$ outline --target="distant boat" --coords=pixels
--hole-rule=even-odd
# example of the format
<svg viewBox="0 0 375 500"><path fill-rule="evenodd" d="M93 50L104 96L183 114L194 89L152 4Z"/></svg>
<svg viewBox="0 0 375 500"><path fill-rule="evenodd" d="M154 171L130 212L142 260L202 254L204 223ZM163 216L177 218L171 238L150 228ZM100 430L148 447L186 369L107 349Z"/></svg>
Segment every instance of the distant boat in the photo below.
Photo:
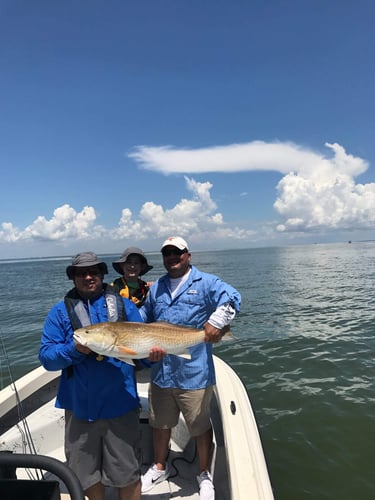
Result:
<svg viewBox="0 0 375 500"><path fill-rule="evenodd" d="M72 471L65 465L64 444L64 411L53 406L61 372L46 372L43 367L39 367L0 391L0 472L17 467L17 478L4 479L0 473L0 498L46 498L40 494L32 497L30 487L45 487L48 483L57 485L62 498L80 500L84 498L80 484L76 476L66 478ZM220 358L214 356L217 383L212 404L212 423L214 434L214 445L211 468L217 500L274 500L273 494L258 430L246 389L234 370ZM198 467L194 440L190 437L183 417L172 431L171 447L168 460L174 471L169 479L155 486L149 494L153 500L169 498L189 500L199 498L196 476ZM148 424L148 400L149 370L137 371L137 385L141 406L140 420L142 432L142 470L146 470L152 462L152 431ZM11 486L20 490L13 497L7 496L5 490ZM106 499L118 498L117 492L109 488L106 492ZM37 468L48 472L36 477ZM20 488L25 488L25 481L28 494L24 497ZM148 499L148 494L143 494L142 499ZM52 464L45 462L50 458Z"/></svg>

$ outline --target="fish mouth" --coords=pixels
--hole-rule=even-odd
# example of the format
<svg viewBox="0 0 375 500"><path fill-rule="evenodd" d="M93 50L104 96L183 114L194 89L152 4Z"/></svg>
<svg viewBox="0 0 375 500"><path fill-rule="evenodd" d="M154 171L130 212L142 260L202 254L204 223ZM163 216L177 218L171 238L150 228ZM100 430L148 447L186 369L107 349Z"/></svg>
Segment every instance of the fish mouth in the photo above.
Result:
<svg viewBox="0 0 375 500"><path fill-rule="evenodd" d="M83 342L83 340L79 334L75 334L74 332L73 337L73 339L79 343L79 344L84 345Z"/></svg>

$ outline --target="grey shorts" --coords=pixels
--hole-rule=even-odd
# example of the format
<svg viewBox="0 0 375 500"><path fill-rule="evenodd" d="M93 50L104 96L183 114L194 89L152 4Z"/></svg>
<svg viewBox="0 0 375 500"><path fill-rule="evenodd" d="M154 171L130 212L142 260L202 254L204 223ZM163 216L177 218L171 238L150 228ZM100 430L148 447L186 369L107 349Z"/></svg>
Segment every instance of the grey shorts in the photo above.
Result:
<svg viewBox="0 0 375 500"><path fill-rule="evenodd" d="M210 415L210 404L213 392L213 386L197 390L189 390L173 388L161 388L155 384L151 383L149 391L149 422L152 428L167 429L177 426L180 411L183 415L190 433L194 437L199 436L211 428Z"/></svg>
<svg viewBox="0 0 375 500"><path fill-rule="evenodd" d="M122 488L137 482L140 478L140 459L141 453L139 417L139 410L134 410L120 417L112 419L102 419L92 422L76 419L71 411L65 410L65 453L69 467L77 474L84 490L99 482L107 486Z"/></svg>

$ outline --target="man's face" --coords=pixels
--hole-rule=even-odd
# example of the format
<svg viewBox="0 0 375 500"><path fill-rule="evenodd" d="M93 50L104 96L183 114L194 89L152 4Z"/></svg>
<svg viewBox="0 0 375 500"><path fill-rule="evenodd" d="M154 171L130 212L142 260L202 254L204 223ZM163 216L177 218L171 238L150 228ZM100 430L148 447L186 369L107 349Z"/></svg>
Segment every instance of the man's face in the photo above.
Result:
<svg viewBox="0 0 375 500"><path fill-rule="evenodd" d="M98 296L102 293L103 285L103 275L99 267L100 266L92 266L88 267L80 267L74 269L74 283L76 288L78 292L81 297L89 299Z"/></svg>
<svg viewBox="0 0 375 500"><path fill-rule="evenodd" d="M163 258L163 262L168 274L172 278L178 278L183 276L188 270L190 265L191 255L187 250L179 250L176 246L169 245L164 247L162 251Z"/></svg>

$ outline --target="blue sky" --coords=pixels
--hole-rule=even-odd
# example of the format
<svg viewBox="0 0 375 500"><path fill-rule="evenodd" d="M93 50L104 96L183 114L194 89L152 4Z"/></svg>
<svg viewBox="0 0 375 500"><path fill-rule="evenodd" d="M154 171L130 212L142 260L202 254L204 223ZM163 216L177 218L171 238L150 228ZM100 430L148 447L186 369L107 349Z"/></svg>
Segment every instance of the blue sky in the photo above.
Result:
<svg viewBox="0 0 375 500"><path fill-rule="evenodd" d="M0 258L69 255L88 249L101 253L118 253L131 244L148 251L159 250L162 240L175 233L185 237L193 250L331 242L375 238L375 182L374 99L375 77L374 36L375 4L372 0L247 0L63 0L0 0L0 161L2 185L0 201Z"/></svg>

